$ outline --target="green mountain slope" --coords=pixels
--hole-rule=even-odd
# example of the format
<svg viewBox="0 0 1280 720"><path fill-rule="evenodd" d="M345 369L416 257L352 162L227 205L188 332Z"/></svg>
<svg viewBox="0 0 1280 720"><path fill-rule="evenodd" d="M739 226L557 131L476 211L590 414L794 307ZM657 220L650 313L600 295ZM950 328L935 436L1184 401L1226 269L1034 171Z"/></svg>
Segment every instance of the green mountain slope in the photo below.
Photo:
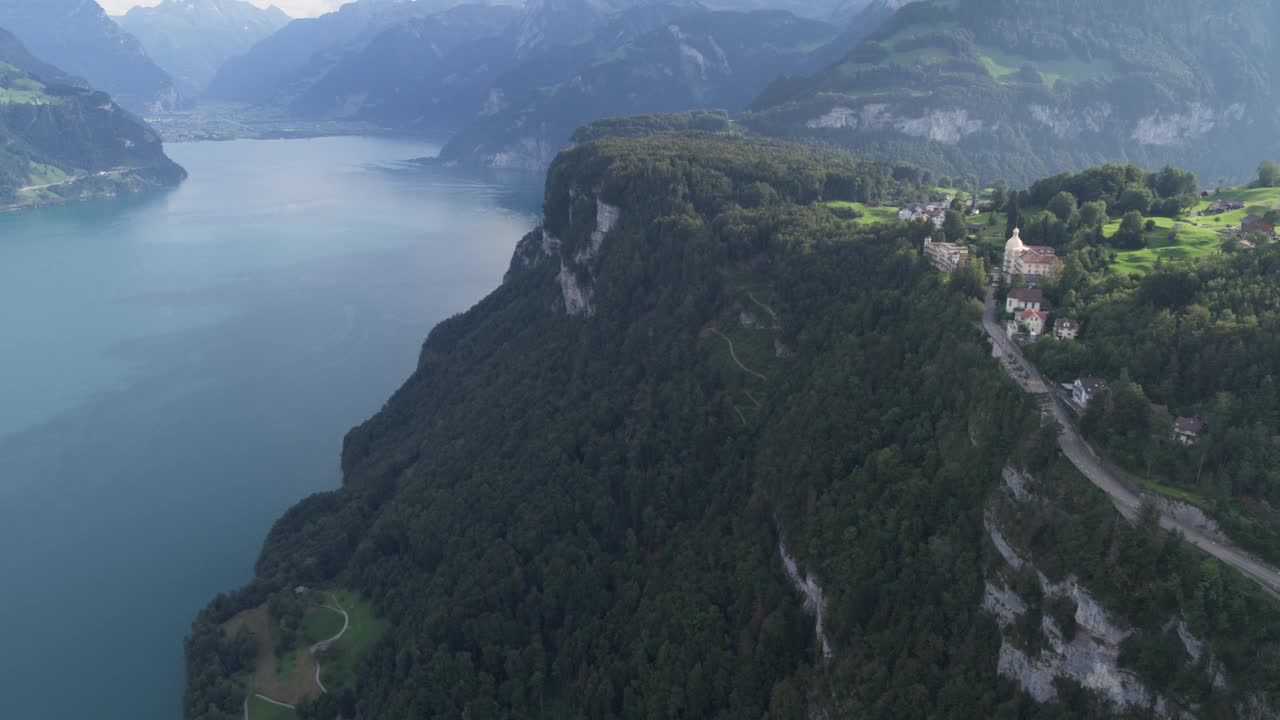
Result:
<svg viewBox="0 0 1280 720"><path fill-rule="evenodd" d="M1114 161L1128 161L1151 167L1173 161L1206 177L1245 177L1260 156L1274 155L1279 148L1276 116L1279 6L1266 0L1108 2L1092 0L1066 4L1044 0L926 0L907 5L842 61L814 75L780 80L758 98L746 123L760 132L849 148L857 152L915 162L952 176L972 173L982 178L1026 182L1054 171Z"/></svg>
<svg viewBox="0 0 1280 720"><path fill-rule="evenodd" d="M10 33L0 29L0 205L12 207L63 202L80 198L177 183L186 176L184 171L165 156L159 137L138 119L114 103L109 95L89 89L80 82L30 55Z"/></svg>
<svg viewBox="0 0 1280 720"><path fill-rule="evenodd" d="M349 681L300 705L300 717L645 718L1052 718L1169 715L1260 718L1276 697L1280 612L1255 587L1147 524L1126 525L1100 494L1059 462L1034 405L999 372L974 318L984 279L977 266L947 281L921 260L922 229L902 225L862 228L833 214L826 203L919 192L911 170L817 154L795 146L708 134L657 135L592 141L560 155L549 171L542 226L521 240L503 285L473 309L436 327L422 349L418 369L379 414L349 434L343 450L344 487L303 500L272 529L250 587L216 599L198 620L188 641L187 719L238 714L252 660L222 624L249 607L284 606L296 586L352 589L372 601L392 628L355 665ZM1006 465L1023 468L1029 479L1008 488L999 481Z"/></svg>

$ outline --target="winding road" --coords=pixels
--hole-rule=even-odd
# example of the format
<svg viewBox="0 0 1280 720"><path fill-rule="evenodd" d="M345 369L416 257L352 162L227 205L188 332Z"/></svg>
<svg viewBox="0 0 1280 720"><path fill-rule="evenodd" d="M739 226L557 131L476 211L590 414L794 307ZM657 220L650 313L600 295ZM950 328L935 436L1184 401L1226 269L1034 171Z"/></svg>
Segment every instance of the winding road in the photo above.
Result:
<svg viewBox="0 0 1280 720"><path fill-rule="evenodd" d="M1102 460L1080 434L1062 401L1050 388L1036 368L1024 358L1019 348L1008 338L996 319L995 289L988 287L983 326L1002 358L1014 361L1001 363L1007 373L1028 393L1046 396L1052 413L1060 427L1059 446L1072 464L1096 486L1107 494L1122 515L1130 519L1137 517L1148 497ZM1159 524L1167 530L1179 532L1187 541L1257 582L1269 594L1280 600L1280 571L1237 548L1161 511Z"/></svg>

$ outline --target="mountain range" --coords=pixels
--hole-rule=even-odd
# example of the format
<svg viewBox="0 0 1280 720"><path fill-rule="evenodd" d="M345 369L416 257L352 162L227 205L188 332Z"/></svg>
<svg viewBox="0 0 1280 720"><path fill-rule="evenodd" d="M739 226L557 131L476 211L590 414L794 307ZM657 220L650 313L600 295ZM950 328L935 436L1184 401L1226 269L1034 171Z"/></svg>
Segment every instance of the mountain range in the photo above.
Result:
<svg viewBox="0 0 1280 720"><path fill-rule="evenodd" d="M581 124L609 116L713 108L739 111L778 74L811 72L854 45L867 30L857 30L883 18L864 8L849 28L780 11L716 10L694 0L639 2L632 0L532 0L521 7L470 3L440 11L435 5L384 0L361 0L320 18L295 22L223 66L209 89L212 97L286 108L290 114L304 119L361 121L392 130L452 138L440 160L476 166L543 168ZM834 4L810 15L832 16L838 9Z"/></svg>
<svg viewBox="0 0 1280 720"><path fill-rule="evenodd" d="M164 154L160 138L140 120L114 102L108 94L91 89L85 82L33 56L18 39L6 30L0 30L0 204L7 208L54 203L178 183L186 173Z"/></svg>
<svg viewBox="0 0 1280 720"><path fill-rule="evenodd" d="M253 46L248 52L230 59L221 66L205 92L209 98L252 103L273 103L286 106L341 61L364 50L373 38L403 22L449 10L458 4L449 0L357 0L342 6L339 10L314 18L300 18Z"/></svg>
<svg viewBox="0 0 1280 720"><path fill-rule="evenodd" d="M440 161L483 166L536 169L546 166L579 126L603 117L685 111L696 108L741 110L774 74L798 69L814 51L823 47L838 34L838 27L780 11L733 12L678 6L666 9L666 16L648 24L652 29L629 36L616 21L601 26L594 42L585 42L506 73L489 87L489 102L476 120L460 128L440 153ZM631 11L619 15L632 28Z"/></svg>
<svg viewBox="0 0 1280 720"><path fill-rule="evenodd" d="M95 2L87 0L0 0L0 25L16 35L33 54L71 74L85 79L94 87L111 94L121 105L140 113L170 110L183 106L184 101L172 78L150 58L137 38L125 31Z"/></svg>
<svg viewBox="0 0 1280 720"><path fill-rule="evenodd" d="M1054 171L1110 161L1130 161L1150 168L1175 161L1208 177L1241 178L1261 157L1280 153L1280 121L1274 110L1280 87L1280 52L1273 29L1280 26L1280 5L1262 0L1226 0L1212 4L1192 0L1116 2L1085 0L1071 4L1017 0L924 0L907 4L842 59L815 73L778 80L754 102L743 122L757 132L843 147L860 154L912 162L948 174L1022 182Z"/></svg>
<svg viewBox="0 0 1280 720"><path fill-rule="evenodd" d="M174 78L185 95L197 96L211 80L221 65L230 58L245 53L254 45L288 24L291 18L275 6L264 9L242 0L165 0L156 6L136 6L115 20L122 28L139 39L151 58Z"/></svg>

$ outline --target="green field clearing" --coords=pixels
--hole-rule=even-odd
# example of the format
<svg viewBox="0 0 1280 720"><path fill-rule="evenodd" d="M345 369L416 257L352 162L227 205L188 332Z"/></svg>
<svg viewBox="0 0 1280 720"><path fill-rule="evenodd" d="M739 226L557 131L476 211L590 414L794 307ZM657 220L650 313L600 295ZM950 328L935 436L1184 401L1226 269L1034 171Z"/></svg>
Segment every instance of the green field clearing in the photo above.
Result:
<svg viewBox="0 0 1280 720"><path fill-rule="evenodd" d="M1060 79L1070 82L1082 82L1087 80L1103 78L1113 74L1114 68L1109 62L1101 61L1088 62L1074 58L1061 60L1035 61L993 48L981 48L981 59L993 78L999 79L1017 73L1025 65L1030 64L1038 71L1047 85L1051 86Z"/></svg>
<svg viewBox="0 0 1280 720"><path fill-rule="evenodd" d="M321 608L313 612L309 612L304 616L300 633L303 644L309 646L332 637L340 631L344 620L340 614L325 608Z"/></svg>
<svg viewBox="0 0 1280 720"><path fill-rule="evenodd" d="M826 203L829 208L836 209L850 209L859 213L860 217L853 221L859 226L898 221L898 208L884 205L873 207L862 203L843 201L835 201Z"/></svg>
<svg viewBox="0 0 1280 720"><path fill-rule="evenodd" d="M273 704L253 695L249 702L249 720L297 720L297 714L290 709Z"/></svg>
<svg viewBox="0 0 1280 720"><path fill-rule="evenodd" d="M350 618L350 625L343 637L319 657L322 681L330 693L343 689L354 687L355 669L357 663L389 629L389 623L377 615L371 604L354 591L332 591L333 596L348 613Z"/></svg>
<svg viewBox="0 0 1280 720"><path fill-rule="evenodd" d="M1220 249L1226 236L1217 230L1192 224L1193 220L1162 218L1149 218L1156 223L1156 227L1147 237L1147 247L1138 250L1120 251L1112 267L1115 272L1126 274L1146 274L1152 270L1157 261L1170 261L1189 260ZM1110 237L1119 229L1120 221L1116 220L1104 226L1105 236ZM1195 218L1194 222L1200 222L1204 218ZM1176 225L1177 229L1176 239L1173 232Z"/></svg>

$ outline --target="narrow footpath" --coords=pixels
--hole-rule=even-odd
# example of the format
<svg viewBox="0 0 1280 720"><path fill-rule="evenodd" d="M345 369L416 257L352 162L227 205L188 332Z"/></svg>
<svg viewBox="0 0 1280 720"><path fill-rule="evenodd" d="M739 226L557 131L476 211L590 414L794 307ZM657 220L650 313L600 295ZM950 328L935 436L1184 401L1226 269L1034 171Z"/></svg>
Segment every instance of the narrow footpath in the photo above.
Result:
<svg viewBox="0 0 1280 720"><path fill-rule="evenodd" d="M1080 434L1062 400L1054 393L1035 367L1025 359L1017 345L1008 338L996 319L995 287L988 287L983 325L999 354L1005 371L1028 393L1045 396L1052 413L1060 427L1059 445L1072 464L1096 486L1108 494L1121 514L1130 519L1136 518L1143 506L1146 494L1135 487L1118 472L1103 461ZM1166 530L1179 532L1189 542L1256 581L1267 593L1280 600L1280 571L1253 557L1236 547L1216 539L1166 513L1160 512L1160 525Z"/></svg>
<svg viewBox="0 0 1280 720"><path fill-rule="evenodd" d="M728 336L713 327L712 332L722 338L727 343L733 360L742 370L764 381L769 380L766 376L745 366L738 357L732 341Z"/></svg>
<svg viewBox="0 0 1280 720"><path fill-rule="evenodd" d="M341 614L343 618L343 626L337 634L329 639L318 642L312 645L308 650L314 659L315 671L314 682L321 693L328 694L321 680L321 667L319 655L343 637L349 628L350 622L349 613L343 608L334 595L330 594L333 605L322 605L323 608Z"/></svg>

